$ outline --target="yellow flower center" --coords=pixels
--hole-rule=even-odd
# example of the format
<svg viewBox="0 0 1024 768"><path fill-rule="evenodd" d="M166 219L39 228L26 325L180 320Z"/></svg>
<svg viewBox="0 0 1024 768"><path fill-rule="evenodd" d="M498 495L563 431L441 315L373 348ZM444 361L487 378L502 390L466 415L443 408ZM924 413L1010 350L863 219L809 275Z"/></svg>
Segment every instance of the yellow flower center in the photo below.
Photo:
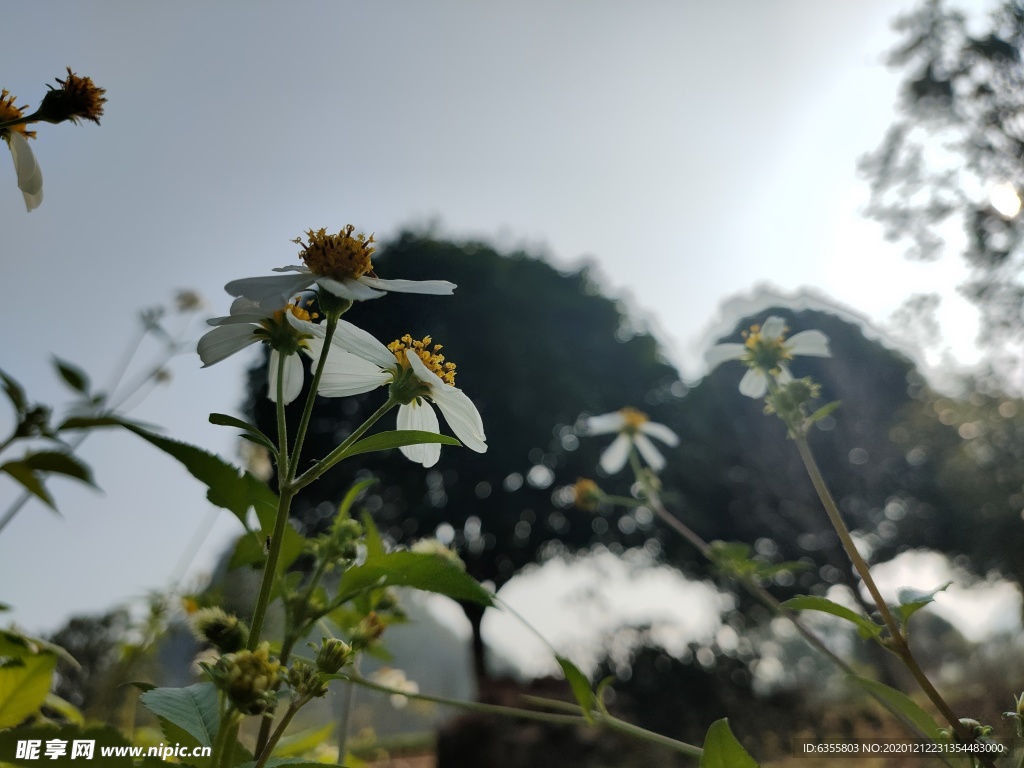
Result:
<svg viewBox="0 0 1024 768"><path fill-rule="evenodd" d="M649 421L649 417L644 413L634 408L628 406L618 411L624 417L624 424L621 431L631 435L635 435L645 423Z"/></svg>
<svg viewBox="0 0 1024 768"><path fill-rule="evenodd" d="M412 350L424 363L427 367L447 384L454 386L456 367L455 363L445 362L444 356L438 353L443 347L439 344L435 344L431 347L432 338L428 335L421 340L414 340L409 333L397 340L393 341L386 346L395 356L400 365L404 368L408 368L409 364L406 355L406 350Z"/></svg>
<svg viewBox="0 0 1024 768"><path fill-rule="evenodd" d="M27 109L27 105L20 107L14 105L15 97L9 93L6 89L0 90L0 122L4 122L12 120L18 119L24 116L24 110ZM36 138L36 132L27 130L26 125L23 124L4 129L4 131L8 131L12 130L17 131L27 138Z"/></svg>
<svg viewBox="0 0 1024 768"><path fill-rule="evenodd" d="M750 331L743 331L744 344L748 351L743 359L748 366L768 372L778 372L781 363L793 359L793 355L785 343L785 333L789 329L784 327L783 332L774 338L768 338L763 335L761 325L751 325Z"/></svg>
<svg viewBox="0 0 1024 768"><path fill-rule="evenodd" d="M292 241L303 246L303 250L299 255L308 268L316 275L342 281L348 279L356 279L368 274L375 278L371 257L375 250L373 234L368 237L361 233L354 235L354 225L348 225L337 234L328 234L324 228L315 231L310 229L306 233L309 243L304 243L300 237Z"/></svg>

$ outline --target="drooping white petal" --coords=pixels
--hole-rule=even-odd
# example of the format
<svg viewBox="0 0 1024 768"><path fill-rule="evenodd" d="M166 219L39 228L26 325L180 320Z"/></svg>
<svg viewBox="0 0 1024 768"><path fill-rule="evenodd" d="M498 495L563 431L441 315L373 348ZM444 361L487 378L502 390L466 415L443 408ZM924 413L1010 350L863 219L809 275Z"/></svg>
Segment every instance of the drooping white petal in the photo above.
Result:
<svg viewBox="0 0 1024 768"><path fill-rule="evenodd" d="M255 333L255 328L250 325L228 325L214 328L199 339L197 350L205 368L220 361L259 340Z"/></svg>
<svg viewBox="0 0 1024 768"><path fill-rule="evenodd" d="M327 397L347 396L367 392L389 383L393 377L391 370L382 370L379 366L356 355L347 352L339 347L333 345L328 355L318 389L318 394ZM323 349L323 339L315 337L307 340L308 352L313 359L314 368L318 363Z"/></svg>
<svg viewBox="0 0 1024 768"><path fill-rule="evenodd" d="M755 368L750 368L741 380L739 387L740 393L748 397L758 399L762 397L766 394L768 387L767 375L759 369Z"/></svg>
<svg viewBox="0 0 1024 768"><path fill-rule="evenodd" d="M676 446L679 442L679 438L672 430L663 424L651 422L645 422L639 428L640 432L655 438L670 446Z"/></svg>
<svg viewBox="0 0 1024 768"><path fill-rule="evenodd" d="M28 212L40 206L43 198L42 182L42 174L28 141L19 131L12 129L6 133L16 172L18 187L22 192Z"/></svg>
<svg viewBox="0 0 1024 768"><path fill-rule="evenodd" d="M584 426L588 434L596 435L620 432L625 424L625 417L621 411L616 411L591 417L585 420Z"/></svg>
<svg viewBox="0 0 1024 768"><path fill-rule="evenodd" d="M413 350L406 350L406 356L417 378L430 386L429 398L438 406L455 435L466 447L476 452L482 453L487 451L486 438L481 417L477 409L468 396L455 387L447 384L431 371Z"/></svg>
<svg viewBox="0 0 1024 768"><path fill-rule="evenodd" d="M312 285L314 281L313 275L307 270L299 271L306 268L285 268L294 270L296 274L282 274L239 279L231 281L225 285L225 290L229 295L248 298L262 304L273 301L279 301L282 306L296 293Z"/></svg>
<svg viewBox="0 0 1024 768"><path fill-rule="evenodd" d="M662 455L651 441L644 434L639 434L634 437L634 443L641 456L648 465L657 472L663 468L666 462Z"/></svg>
<svg viewBox="0 0 1024 768"><path fill-rule="evenodd" d="M303 382L304 372L300 357L295 353L284 358L284 369L281 373L283 377L283 390L284 404L286 405L293 401L301 392ZM268 367L268 392L270 400L277 403L277 379L279 374L278 370L281 358L278 350L272 350Z"/></svg>
<svg viewBox="0 0 1024 768"><path fill-rule="evenodd" d="M618 472L625 466L629 453L631 441L627 435L623 434L619 434L602 454L599 463L602 470L608 474L614 474Z"/></svg>
<svg viewBox="0 0 1024 768"><path fill-rule="evenodd" d="M401 430L415 430L431 432L440 434L439 422L432 407L423 401L400 405L397 417L397 427ZM431 467L439 461L441 445L437 443L425 443L405 446L401 446L400 450L407 458L426 467Z"/></svg>
<svg viewBox="0 0 1024 768"><path fill-rule="evenodd" d="M714 346L705 352L704 359L708 366L708 371L714 370L719 365L724 362L742 358L745 354L747 350L744 344L738 343L724 343Z"/></svg>
<svg viewBox="0 0 1024 768"><path fill-rule="evenodd" d="M371 334L344 320L339 320L332 342L336 346L376 364L381 368L390 369L397 367L398 363L394 354L383 344Z"/></svg>
<svg viewBox="0 0 1024 768"><path fill-rule="evenodd" d="M783 334L785 330L785 320L777 316L769 316L762 325L760 331L762 337L768 340L774 340Z"/></svg>
<svg viewBox="0 0 1024 768"><path fill-rule="evenodd" d="M367 276L359 277L357 282L378 290L420 294L439 295L451 295L456 287L453 283L441 280L415 281L411 280L374 278Z"/></svg>
<svg viewBox="0 0 1024 768"><path fill-rule="evenodd" d="M825 357L831 357L830 353L827 336L819 330L808 330L797 333L787 340L785 344L793 354L798 355Z"/></svg>
<svg viewBox="0 0 1024 768"><path fill-rule="evenodd" d="M326 277L317 277L315 282L323 288L336 296L354 301L375 299L385 295L383 291L378 291L354 279L346 279L341 281Z"/></svg>

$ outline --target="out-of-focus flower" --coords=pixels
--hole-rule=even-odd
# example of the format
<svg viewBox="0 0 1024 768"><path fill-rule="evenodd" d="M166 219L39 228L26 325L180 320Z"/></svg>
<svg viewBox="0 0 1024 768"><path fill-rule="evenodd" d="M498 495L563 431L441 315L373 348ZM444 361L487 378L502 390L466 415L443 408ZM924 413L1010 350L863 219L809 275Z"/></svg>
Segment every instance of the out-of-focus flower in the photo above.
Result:
<svg viewBox="0 0 1024 768"><path fill-rule="evenodd" d="M197 350L205 367L212 365L256 342L267 342L272 348L268 370L268 396L272 401L277 402L277 379L284 354L283 387L283 400L285 405L294 400L301 391L303 380L303 365L297 354L298 350L305 347L308 336L284 318L293 317L313 327L309 311L293 302L285 306L261 303L242 297L233 301L229 316L214 318L206 322L216 327L199 339Z"/></svg>
<svg viewBox="0 0 1024 768"><path fill-rule="evenodd" d="M375 250L373 235L354 234L355 226L349 225L336 234L327 233L325 229L306 231L308 243L299 238L292 242L304 247L299 256L306 266L285 266L272 271L294 274L248 278L232 281L225 286L225 291L234 296L242 296L261 301L274 298L285 299L315 283L335 296L352 301L378 298L388 291L438 295L450 295L456 286L448 281L416 281L378 278L374 271L371 258Z"/></svg>
<svg viewBox="0 0 1024 768"><path fill-rule="evenodd" d="M42 183L42 175L32 150L27 140L36 136L36 132L27 130L25 123L0 129L0 135L7 143L11 152L16 172L18 187L22 192L28 212L40 206L43 198ZM26 106L18 107L14 104L15 98L5 89L0 91L0 123L23 118Z"/></svg>
<svg viewBox="0 0 1024 768"><path fill-rule="evenodd" d="M710 370L729 360L738 360L744 363L749 369L740 382L739 389L743 395L757 399L764 397L768 390L770 379L779 384L786 384L793 380L787 364L797 355L829 357L828 339L821 331L813 330L799 332L787 340L785 335L788 330L783 319L772 315L761 325L753 325L748 331L743 331L744 343L725 343L714 346L704 355Z"/></svg>
<svg viewBox="0 0 1024 768"><path fill-rule="evenodd" d="M591 512L596 511L605 494L594 480L587 478L579 478L571 488L573 496L573 502L576 507L584 511Z"/></svg>
<svg viewBox="0 0 1024 768"><path fill-rule="evenodd" d="M51 87L43 99L38 110L32 115L32 119L53 123L69 121L77 123L82 119L90 120L98 124L103 112L105 100L105 89L97 87L89 77L78 76L68 67L66 80L56 79L61 88Z"/></svg>
<svg viewBox="0 0 1024 768"><path fill-rule="evenodd" d="M653 470L659 471L665 466L665 459L648 437L653 437L669 446L676 446L679 441L677 435L665 425L651 422L646 414L631 407L625 407L618 411L588 418L584 423L585 430L592 435L619 433L602 454L600 461L601 468L608 474L615 474L624 467L627 461L631 447L635 446L640 455Z"/></svg>
<svg viewBox="0 0 1024 768"><path fill-rule="evenodd" d="M370 678L373 682L390 689L411 694L419 694L419 687L417 683L408 679L403 671L398 669L383 667L372 674ZM391 694L390 703L397 709L403 708L408 702L408 698L400 693Z"/></svg>
<svg viewBox="0 0 1024 768"><path fill-rule="evenodd" d="M440 354L441 345L433 345L430 336L415 340L408 334L386 346L368 333L345 321L339 320L318 390L319 394L330 397L358 394L388 384L401 403L396 417L399 430L417 430L440 433L438 419L428 401L438 407L458 439L471 450L482 453L487 451L486 439L480 414L469 398L454 386L455 366ZM426 467L433 466L439 459L441 446L435 442L400 447L401 452L409 459ZM323 352L323 327L293 320L293 325L313 336L306 345L316 360Z"/></svg>

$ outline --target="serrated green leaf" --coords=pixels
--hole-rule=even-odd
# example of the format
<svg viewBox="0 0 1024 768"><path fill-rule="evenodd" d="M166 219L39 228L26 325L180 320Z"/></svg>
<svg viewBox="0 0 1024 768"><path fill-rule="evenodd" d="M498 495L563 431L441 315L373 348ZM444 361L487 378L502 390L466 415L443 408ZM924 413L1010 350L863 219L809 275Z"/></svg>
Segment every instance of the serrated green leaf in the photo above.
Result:
<svg viewBox="0 0 1024 768"><path fill-rule="evenodd" d="M883 631L884 627L840 604L819 596L798 596L782 603L783 607L794 611L811 610L827 613L836 616L854 624L858 629L858 633L865 638L878 638Z"/></svg>
<svg viewBox="0 0 1024 768"><path fill-rule="evenodd" d="M55 356L53 356L53 363L58 373L65 383L75 391L84 394L88 394L90 382L88 376L78 367Z"/></svg>
<svg viewBox="0 0 1024 768"><path fill-rule="evenodd" d="M227 426L239 429L245 433L242 437L266 448L276 457L279 449L274 444L269 437L253 425L241 419L226 414L216 413L211 413L209 417L210 423L221 426Z"/></svg>
<svg viewBox="0 0 1024 768"><path fill-rule="evenodd" d="M21 461L35 471L60 474L77 479L89 485L95 486L90 467L83 462L69 453L57 451L41 451L26 455Z"/></svg>
<svg viewBox="0 0 1024 768"><path fill-rule="evenodd" d="M65 430L87 429L98 427L126 427L130 425L142 428L147 428L144 424L127 420L119 417L110 415L100 416L79 416L67 417L58 427L58 431Z"/></svg>
<svg viewBox="0 0 1024 768"><path fill-rule="evenodd" d="M851 680L882 701L893 711L904 718L923 736L935 740L939 738L939 726L932 717L911 699L901 692L874 680L857 676L848 676Z"/></svg>
<svg viewBox="0 0 1024 768"><path fill-rule="evenodd" d="M432 432L416 430L396 430L378 433L358 441L347 449L338 460L351 457L360 454L398 448L403 446L428 443L439 443L443 445L462 446L461 442L451 437Z"/></svg>
<svg viewBox="0 0 1024 768"><path fill-rule="evenodd" d="M588 679L571 661L557 654L556 659L561 668L582 711L588 723L594 723L593 712L596 706L597 701Z"/></svg>
<svg viewBox="0 0 1024 768"><path fill-rule="evenodd" d="M492 605L491 596L478 582L455 564L440 555L401 551L390 553L369 553L364 563L351 567L343 574L338 587L338 595L344 598L356 595L368 589L386 586L404 586L445 595L457 600L467 600L487 606Z"/></svg>
<svg viewBox="0 0 1024 768"><path fill-rule="evenodd" d="M897 594L898 605L897 609L900 616L902 625L905 626L909 617L925 606L934 601L935 595L947 589L954 582L950 581L930 591L925 591L907 587L898 589Z"/></svg>
<svg viewBox="0 0 1024 768"><path fill-rule="evenodd" d="M83 765L124 766L132 765L130 758L108 758L108 763L102 763L101 750L107 747L130 747L130 743L113 727L92 725L88 727L43 725L0 731L0 764L20 768L40 768L43 764L49 768L79 768ZM18 741L40 741L39 756L34 759L16 757ZM72 746L75 741L94 741L93 760L87 760L82 756L72 757ZM46 758L45 753L45 744L52 740L60 740L66 743L65 754L54 758Z"/></svg>
<svg viewBox="0 0 1024 768"><path fill-rule="evenodd" d="M17 414L22 415L26 413L28 409L28 402L24 390L18 382L1 370L0 371L0 379L3 383L3 389L11 402Z"/></svg>
<svg viewBox="0 0 1024 768"><path fill-rule="evenodd" d="M124 427L179 461L192 476L208 487L207 498L212 504L230 510L245 526L248 508L253 507L265 528L272 529L272 520L277 508L277 497L265 484L246 471L242 470L217 456L195 446L158 435L126 422ZM264 522L266 518L271 521L269 526Z"/></svg>
<svg viewBox="0 0 1024 768"><path fill-rule="evenodd" d="M37 712L46 699L50 689L53 672L57 661L56 654L42 653L19 657L20 664L0 667L0 729L14 727L31 715Z"/></svg>
<svg viewBox="0 0 1024 768"><path fill-rule="evenodd" d="M14 461L0 465L0 472L4 472L9 475L30 493L38 498L53 510L58 511L55 503L42 481L31 468L20 461Z"/></svg>
<svg viewBox="0 0 1024 768"><path fill-rule="evenodd" d="M714 722L709 728L706 734L699 768L758 768L758 763L749 754L731 732L727 719L723 718Z"/></svg>
<svg viewBox="0 0 1024 768"><path fill-rule="evenodd" d="M140 700L146 708L159 717L165 719L190 735L202 746L212 746L219 726L218 695L215 686L209 682L202 682L183 688L155 688L141 695Z"/></svg>

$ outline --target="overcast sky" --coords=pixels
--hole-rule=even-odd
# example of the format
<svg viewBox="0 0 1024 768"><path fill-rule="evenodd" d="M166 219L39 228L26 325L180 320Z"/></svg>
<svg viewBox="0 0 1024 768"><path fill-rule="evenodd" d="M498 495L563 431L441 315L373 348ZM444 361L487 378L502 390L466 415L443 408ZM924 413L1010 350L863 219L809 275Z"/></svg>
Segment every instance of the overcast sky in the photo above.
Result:
<svg viewBox="0 0 1024 768"><path fill-rule="evenodd" d="M36 1L8 9L0 85L33 107L66 65L108 89L102 126L42 126L33 145L43 172L45 199L39 210L26 214L10 162L0 159L0 211L5 253L0 265L0 367L22 382L37 401L60 402L65 395L48 371L51 353L78 362L103 382L132 337L132 314L190 287L207 297L210 314L226 314L225 282L295 262L292 240L307 228L339 229L349 222L384 239L405 227L438 219L445 234L543 250L560 266L594 260L608 290L648 317L686 377L698 377L700 352L722 301L766 282L785 292L808 287L882 324L911 291L945 291L948 342L968 360L974 328L953 295L956 267L906 263L858 213L866 194L855 172L856 157L877 146L891 118L897 81L881 62L895 38L889 21L912 4L902 0L674 2L616 2L152 3ZM166 584L210 512L202 488L165 456L125 433L91 437L82 453L94 466L102 493L54 482L63 519L32 502L0 536L0 599L15 609L7 616L33 632L55 628L70 612L98 611ZM173 365L174 380L137 410L137 417L168 427L173 436L234 456L233 433L207 425L207 413L238 411L246 355L200 372L198 358L188 354ZM200 573L238 525L224 512L197 558ZM0 510L17 496L14 485L0 477Z"/></svg>

